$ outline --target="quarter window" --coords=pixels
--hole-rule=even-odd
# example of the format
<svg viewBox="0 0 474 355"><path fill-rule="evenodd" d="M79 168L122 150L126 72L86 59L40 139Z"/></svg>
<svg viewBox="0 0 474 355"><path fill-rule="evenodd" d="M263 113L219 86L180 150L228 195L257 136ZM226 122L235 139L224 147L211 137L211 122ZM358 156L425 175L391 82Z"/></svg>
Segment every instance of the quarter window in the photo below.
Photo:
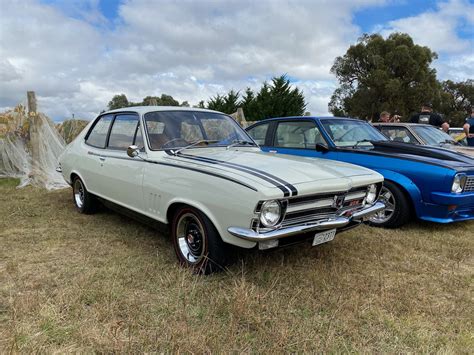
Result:
<svg viewBox="0 0 474 355"><path fill-rule="evenodd" d="M107 136L113 116L114 115L104 115L97 121L91 131L90 131L86 140L86 144L99 148L105 148Z"/></svg>
<svg viewBox="0 0 474 355"><path fill-rule="evenodd" d="M269 126L269 124L261 124L257 126L256 126L249 130L248 131L249 135L253 138L255 142L260 145L265 145L266 136Z"/></svg>
<svg viewBox="0 0 474 355"><path fill-rule="evenodd" d="M137 115L125 115L117 115L113 123L109 139L108 148L113 149L122 150L126 150L129 146L133 144L136 131L137 131L138 119Z"/></svg>
<svg viewBox="0 0 474 355"><path fill-rule="evenodd" d="M294 122L280 122L277 127L275 138L275 146L279 147L294 148L299 148L314 149L317 143L326 143L315 123L310 121L296 121Z"/></svg>

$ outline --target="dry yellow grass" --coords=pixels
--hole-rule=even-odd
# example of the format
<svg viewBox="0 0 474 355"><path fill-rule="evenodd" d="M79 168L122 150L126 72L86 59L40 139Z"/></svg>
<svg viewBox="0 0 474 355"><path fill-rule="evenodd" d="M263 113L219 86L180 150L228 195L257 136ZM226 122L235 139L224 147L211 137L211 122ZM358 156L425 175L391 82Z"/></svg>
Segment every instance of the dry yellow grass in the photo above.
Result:
<svg viewBox="0 0 474 355"><path fill-rule="evenodd" d="M474 222L445 225L414 223L400 230L388 231L364 226L337 236L333 242L314 248L302 245L266 253L249 251L227 272L209 276L195 276L178 266L169 240L152 229L110 211L103 211L90 217L75 212L68 190L49 192L32 188L16 190L10 180L0 180L0 352L130 352L175 351L199 353L212 351L291 352L315 351L342 352L429 352L474 353L473 324Z"/></svg>

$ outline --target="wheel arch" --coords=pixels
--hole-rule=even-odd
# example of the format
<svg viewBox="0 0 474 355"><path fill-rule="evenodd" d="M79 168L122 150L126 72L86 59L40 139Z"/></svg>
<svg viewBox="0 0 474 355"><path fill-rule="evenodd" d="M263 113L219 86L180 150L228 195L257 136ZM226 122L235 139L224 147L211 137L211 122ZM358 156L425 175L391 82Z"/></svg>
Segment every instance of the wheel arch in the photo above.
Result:
<svg viewBox="0 0 474 355"><path fill-rule="evenodd" d="M411 204L411 206L418 216L420 215L420 210L422 207L422 196L421 192L416 184L410 179L404 175L390 170L382 169L373 169L375 170L384 176L384 180L389 181L394 184L398 186L401 190L408 198Z"/></svg>

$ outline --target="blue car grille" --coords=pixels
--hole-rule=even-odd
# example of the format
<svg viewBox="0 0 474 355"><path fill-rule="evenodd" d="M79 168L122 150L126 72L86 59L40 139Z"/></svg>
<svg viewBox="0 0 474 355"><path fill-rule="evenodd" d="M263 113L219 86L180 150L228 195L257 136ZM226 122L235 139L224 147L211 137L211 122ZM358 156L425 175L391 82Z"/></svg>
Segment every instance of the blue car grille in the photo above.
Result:
<svg viewBox="0 0 474 355"><path fill-rule="evenodd" d="M467 178L464 189L464 192L474 192L474 176L471 176Z"/></svg>

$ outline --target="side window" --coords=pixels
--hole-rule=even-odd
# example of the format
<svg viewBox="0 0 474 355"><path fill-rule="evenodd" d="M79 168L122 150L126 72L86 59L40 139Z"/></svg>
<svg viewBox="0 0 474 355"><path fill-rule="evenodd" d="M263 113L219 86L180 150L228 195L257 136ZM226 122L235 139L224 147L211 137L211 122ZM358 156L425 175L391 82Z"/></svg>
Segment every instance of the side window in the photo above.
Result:
<svg viewBox="0 0 474 355"><path fill-rule="evenodd" d="M248 134L253 138L256 143L263 146L265 143L266 136L269 126L268 122L267 124L261 124L252 128L248 130Z"/></svg>
<svg viewBox="0 0 474 355"><path fill-rule="evenodd" d="M133 144L138 123L138 118L136 115L124 114L122 115L117 115L113 123L110 135L108 144L108 148L112 149L125 150L131 145Z"/></svg>
<svg viewBox="0 0 474 355"><path fill-rule="evenodd" d="M314 149L317 143L326 143L319 130L314 122L306 121L294 121L292 122L280 122L277 127L274 145L278 147Z"/></svg>
<svg viewBox="0 0 474 355"><path fill-rule="evenodd" d="M104 115L96 122L92 129L89 133L86 139L86 144L99 148L105 148L107 136L112 119L113 119L113 115Z"/></svg>
<svg viewBox="0 0 474 355"><path fill-rule="evenodd" d="M402 142L415 144L419 144L418 142L410 132L406 128L402 127L381 127L381 132L385 135L391 140L397 142Z"/></svg>

